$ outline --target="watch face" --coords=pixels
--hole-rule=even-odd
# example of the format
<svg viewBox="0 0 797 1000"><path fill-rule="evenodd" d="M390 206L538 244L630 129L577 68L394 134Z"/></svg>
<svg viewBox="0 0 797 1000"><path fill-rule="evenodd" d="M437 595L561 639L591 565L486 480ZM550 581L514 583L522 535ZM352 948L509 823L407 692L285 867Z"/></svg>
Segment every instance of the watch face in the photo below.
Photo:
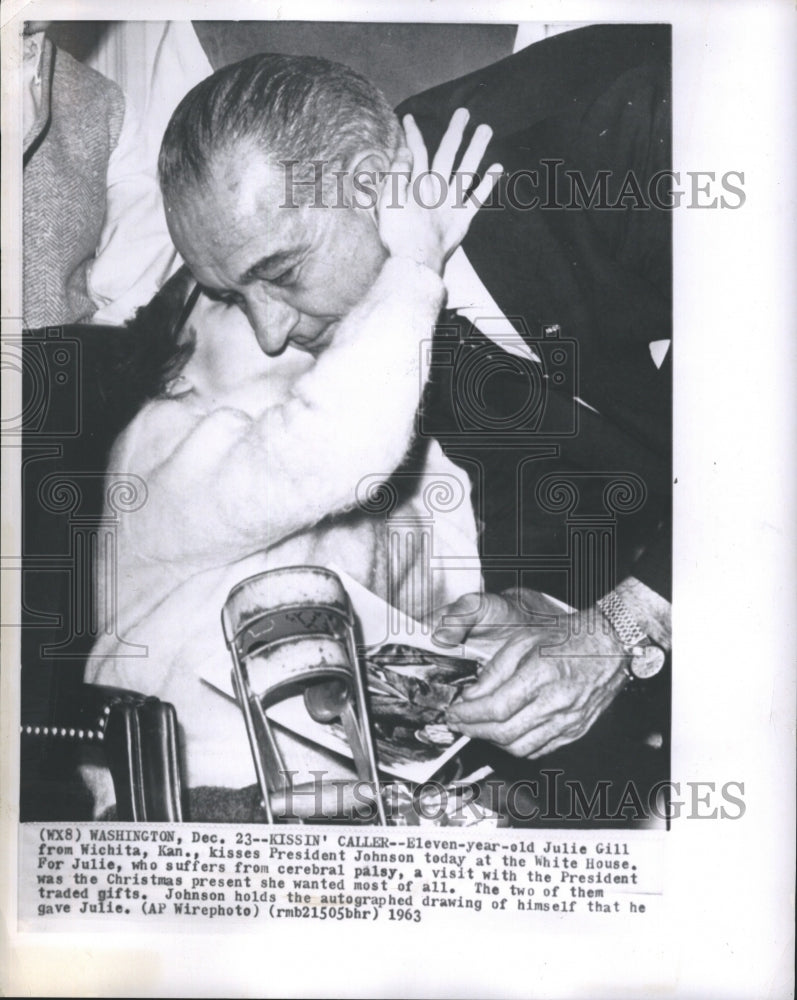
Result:
<svg viewBox="0 0 797 1000"><path fill-rule="evenodd" d="M637 678L643 680L653 677L662 669L665 659L665 651L658 646L649 643L648 645L633 647L630 666L631 672Z"/></svg>

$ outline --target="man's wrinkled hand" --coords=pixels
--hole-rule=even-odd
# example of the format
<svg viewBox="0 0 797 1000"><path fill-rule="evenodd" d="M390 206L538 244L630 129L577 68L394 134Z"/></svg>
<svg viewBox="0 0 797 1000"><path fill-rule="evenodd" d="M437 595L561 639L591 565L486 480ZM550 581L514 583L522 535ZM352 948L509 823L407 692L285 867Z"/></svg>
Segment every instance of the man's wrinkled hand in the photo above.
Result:
<svg viewBox="0 0 797 1000"><path fill-rule="evenodd" d="M565 606L542 593L526 589L510 589L499 594L478 592L466 594L454 602L438 610L432 623L434 642L452 646L460 645L467 641L470 648L479 648L481 639L486 649L496 652L501 645L521 627L525 629L556 625Z"/></svg>
<svg viewBox="0 0 797 1000"><path fill-rule="evenodd" d="M520 591L502 595L469 595L444 610L435 638L442 636L449 642L468 640L468 648L488 658L479 678L448 711L448 727L471 737L487 740L518 757L539 757L584 736L626 682L624 667L628 655L612 632L604 631L602 618L596 613L567 614L548 598L530 591ZM450 620L459 616L459 624Z"/></svg>

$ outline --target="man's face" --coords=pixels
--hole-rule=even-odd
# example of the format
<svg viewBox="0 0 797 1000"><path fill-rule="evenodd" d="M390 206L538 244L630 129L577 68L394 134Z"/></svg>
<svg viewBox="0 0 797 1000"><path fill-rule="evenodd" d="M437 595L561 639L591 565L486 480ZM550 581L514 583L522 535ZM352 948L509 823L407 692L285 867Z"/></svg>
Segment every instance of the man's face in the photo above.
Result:
<svg viewBox="0 0 797 1000"><path fill-rule="evenodd" d="M209 184L205 187L193 187L167 207L167 217L173 241L196 278L210 294L238 305L245 313L265 354L277 355L289 344L315 354L331 342L336 325L362 297L374 281L386 256L373 216L361 207L338 207L332 194L326 207L289 207L299 198L287 196L281 167L272 168L261 151L243 145L214 159Z"/></svg>

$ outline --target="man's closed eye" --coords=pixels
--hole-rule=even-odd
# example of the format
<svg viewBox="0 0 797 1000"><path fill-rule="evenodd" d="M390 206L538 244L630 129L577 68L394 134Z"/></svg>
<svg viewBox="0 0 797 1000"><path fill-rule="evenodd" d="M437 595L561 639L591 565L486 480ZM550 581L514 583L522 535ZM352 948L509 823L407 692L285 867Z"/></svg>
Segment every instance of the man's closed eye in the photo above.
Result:
<svg viewBox="0 0 797 1000"><path fill-rule="evenodd" d="M268 283L280 287L287 287L295 283L297 275L297 270L295 267L291 267L278 275L267 279Z"/></svg>
<svg viewBox="0 0 797 1000"><path fill-rule="evenodd" d="M242 295L235 292L203 287L202 291L204 295L213 301L220 302L227 305L236 306L244 310L245 306L245 301Z"/></svg>

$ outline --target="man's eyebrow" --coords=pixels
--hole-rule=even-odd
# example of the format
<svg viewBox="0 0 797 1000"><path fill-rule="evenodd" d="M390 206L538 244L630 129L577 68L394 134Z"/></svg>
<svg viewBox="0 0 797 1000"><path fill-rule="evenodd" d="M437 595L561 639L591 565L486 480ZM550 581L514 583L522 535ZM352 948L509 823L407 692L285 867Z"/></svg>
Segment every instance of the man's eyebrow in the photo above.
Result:
<svg viewBox="0 0 797 1000"><path fill-rule="evenodd" d="M264 271L279 269L294 261L300 254L303 248L295 248L291 250L278 251L264 257L249 267L240 278L240 284L248 284L258 279Z"/></svg>

